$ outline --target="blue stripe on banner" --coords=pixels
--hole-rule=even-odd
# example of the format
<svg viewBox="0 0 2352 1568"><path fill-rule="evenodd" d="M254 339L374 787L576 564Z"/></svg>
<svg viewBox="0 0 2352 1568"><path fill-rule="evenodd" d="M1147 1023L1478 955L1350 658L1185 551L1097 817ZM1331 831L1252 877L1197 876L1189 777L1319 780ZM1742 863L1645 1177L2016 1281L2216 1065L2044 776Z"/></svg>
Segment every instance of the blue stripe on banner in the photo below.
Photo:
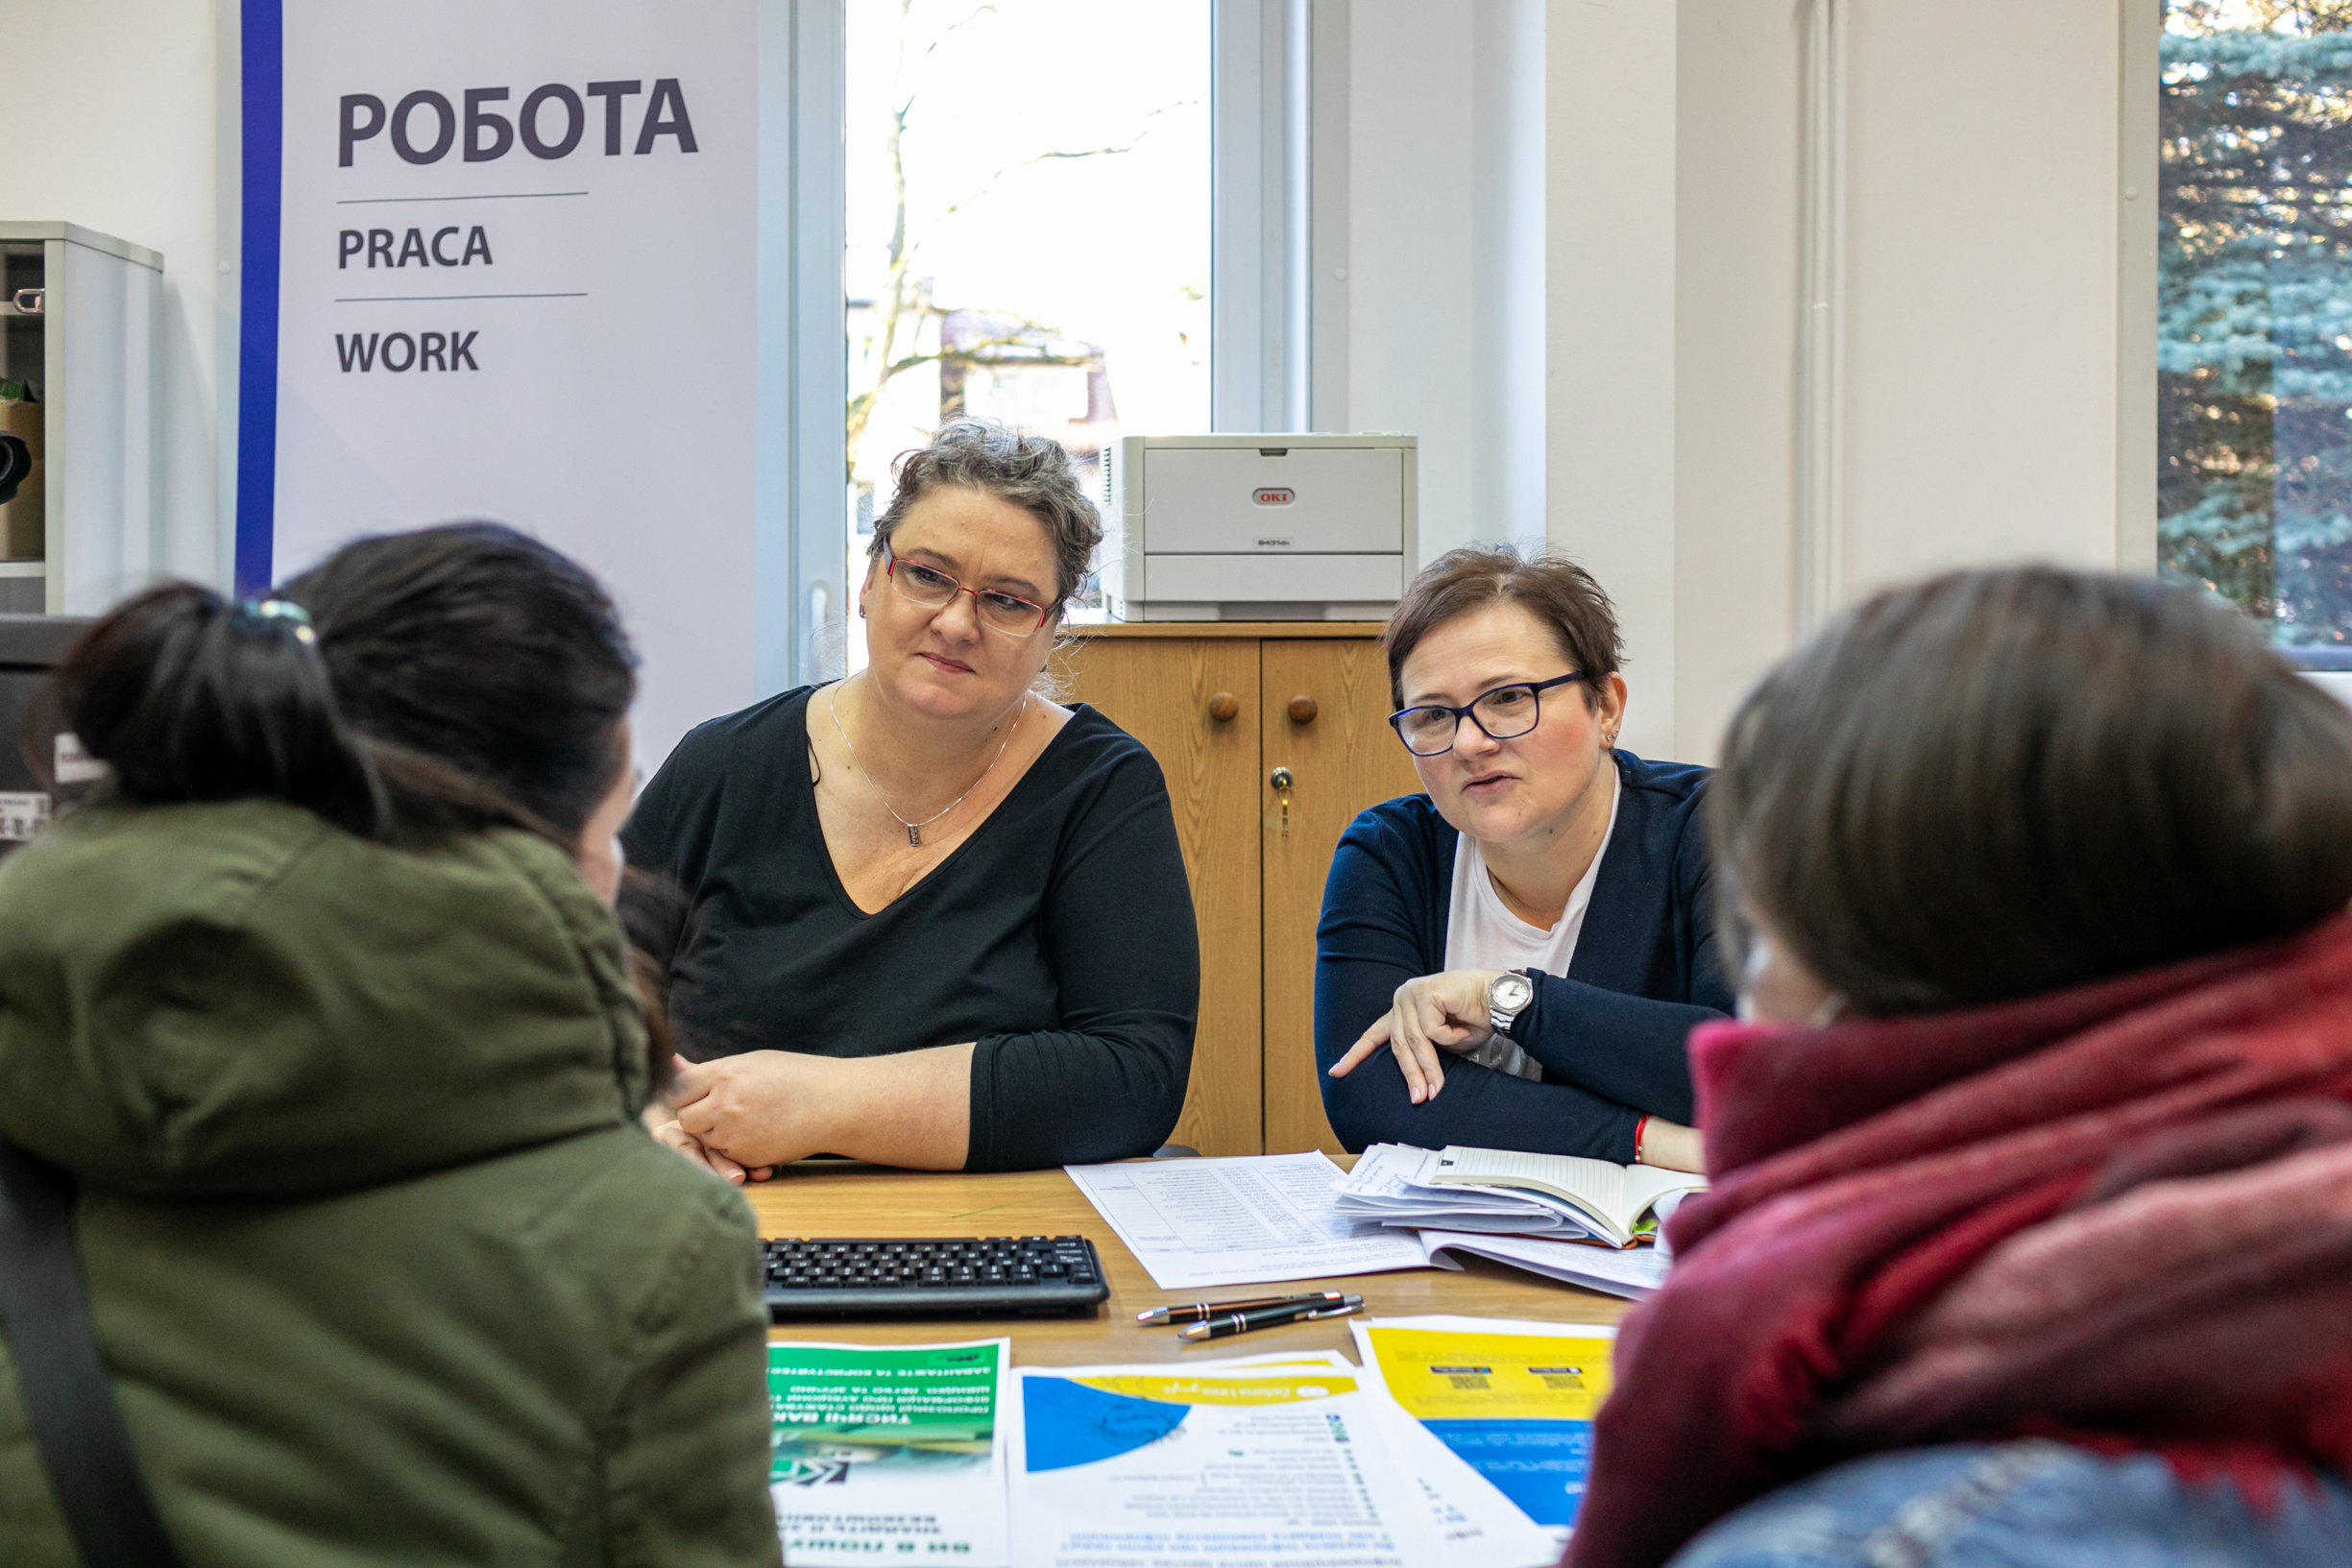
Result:
<svg viewBox="0 0 2352 1568"><path fill-rule="evenodd" d="M233 571L237 592L251 594L270 587L273 565L279 339L282 157L282 0L242 0L242 266L236 505Z"/></svg>

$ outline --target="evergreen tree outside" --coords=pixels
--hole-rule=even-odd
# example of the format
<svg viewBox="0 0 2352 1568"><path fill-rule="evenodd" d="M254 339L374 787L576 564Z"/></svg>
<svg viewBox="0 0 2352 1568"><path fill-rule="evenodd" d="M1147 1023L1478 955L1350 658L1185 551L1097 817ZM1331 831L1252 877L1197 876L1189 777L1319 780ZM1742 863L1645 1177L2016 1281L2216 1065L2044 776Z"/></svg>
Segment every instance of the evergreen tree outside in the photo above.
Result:
<svg viewBox="0 0 2352 1568"><path fill-rule="evenodd" d="M2169 0L2162 49L2159 289L2159 562L2165 576L2201 586L2270 624L2276 642L2298 647L2352 646L2352 0Z"/></svg>

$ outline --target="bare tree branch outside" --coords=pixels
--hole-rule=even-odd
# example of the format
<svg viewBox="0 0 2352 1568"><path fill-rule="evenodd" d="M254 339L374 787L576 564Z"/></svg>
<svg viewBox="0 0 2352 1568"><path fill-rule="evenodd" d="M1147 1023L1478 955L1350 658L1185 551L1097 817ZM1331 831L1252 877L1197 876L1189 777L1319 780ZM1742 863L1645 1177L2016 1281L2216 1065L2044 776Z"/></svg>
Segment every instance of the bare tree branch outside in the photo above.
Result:
<svg viewBox="0 0 2352 1568"><path fill-rule="evenodd" d="M1204 0L1105 7L1079 0L851 0L849 11L847 340L849 389L844 426L846 543L855 581L873 515L888 504L890 460L961 414L995 419L1060 440L1086 470L1120 431L1206 429L1208 413L1208 8Z"/></svg>

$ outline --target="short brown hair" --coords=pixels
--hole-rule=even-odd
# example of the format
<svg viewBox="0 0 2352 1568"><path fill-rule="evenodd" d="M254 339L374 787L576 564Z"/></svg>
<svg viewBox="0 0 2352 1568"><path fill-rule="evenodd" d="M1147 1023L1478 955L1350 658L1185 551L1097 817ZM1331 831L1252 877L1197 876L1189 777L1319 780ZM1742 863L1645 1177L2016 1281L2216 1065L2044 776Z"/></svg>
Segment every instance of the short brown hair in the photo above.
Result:
<svg viewBox="0 0 2352 1568"><path fill-rule="evenodd" d="M1402 707L1401 670L1408 656L1431 631L1461 616L1508 601L1523 606L1553 632L1565 658L1588 679L1581 685L1588 707L1598 705L1597 685L1621 667L1621 639L1611 600L1592 576L1567 558L1547 551L1524 558L1514 546L1505 545L1460 547L1442 556L1416 576L1388 620L1381 640L1386 651L1394 706Z"/></svg>
<svg viewBox="0 0 2352 1568"><path fill-rule="evenodd" d="M2243 617L2152 580L2030 568L1953 573L1881 593L1853 610L1774 668L1734 713L1709 795L1717 909L1736 953L1742 900L1825 981L1865 1013L1886 1015L1992 1004L2299 930L2342 910L2352 899L2352 712L2290 669Z"/></svg>
<svg viewBox="0 0 2352 1568"><path fill-rule="evenodd" d="M1098 511L1079 482L1065 448L1049 438L1018 432L992 421L956 420L943 426L928 446L900 454L893 465L897 484L888 508L876 519L868 559L879 560L890 537L914 503L933 490L949 486L977 490L1021 507L1038 520L1054 549L1057 574L1054 608L1058 608L1082 585L1092 554L1103 536Z"/></svg>

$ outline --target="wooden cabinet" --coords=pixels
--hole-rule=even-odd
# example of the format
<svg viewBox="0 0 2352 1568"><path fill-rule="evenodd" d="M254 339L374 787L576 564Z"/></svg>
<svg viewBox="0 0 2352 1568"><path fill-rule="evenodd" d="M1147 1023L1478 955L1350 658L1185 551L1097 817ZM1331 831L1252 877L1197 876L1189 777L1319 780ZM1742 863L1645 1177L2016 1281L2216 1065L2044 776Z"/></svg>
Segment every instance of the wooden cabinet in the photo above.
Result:
<svg viewBox="0 0 2352 1568"><path fill-rule="evenodd" d="M1363 808L1420 788L1411 761L1386 722L1391 707L1377 624L1302 623L1143 623L1089 629L1063 656L1073 697L1101 710L1151 749L1167 777L1201 935L1202 995L1190 1090L1174 1140L1216 1155L1340 1148L1322 1112L1314 1061L1312 1025L1315 929L1325 878L1339 835ZM1277 769L1288 770L1288 796L1274 785Z"/></svg>

